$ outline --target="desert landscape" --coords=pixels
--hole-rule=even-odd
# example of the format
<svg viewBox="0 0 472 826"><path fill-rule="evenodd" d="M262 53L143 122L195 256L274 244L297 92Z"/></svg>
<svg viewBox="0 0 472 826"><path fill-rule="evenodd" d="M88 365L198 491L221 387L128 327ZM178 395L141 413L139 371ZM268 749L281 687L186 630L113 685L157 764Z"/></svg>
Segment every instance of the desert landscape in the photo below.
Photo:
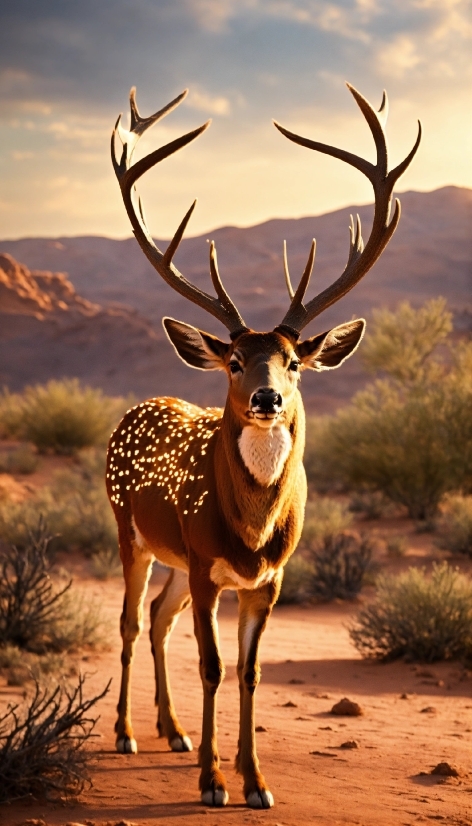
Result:
<svg viewBox="0 0 472 826"><path fill-rule="evenodd" d="M306 464L310 489L306 525L299 548L287 567L286 583L261 643L262 680L257 692L257 746L261 767L276 801L273 810L248 810L234 765L238 737L237 602L234 592L224 592L219 607L220 639L226 675L217 700L221 766L228 779L230 799L225 809L211 809L199 802L197 757L202 713L202 694L191 610L183 614L170 642L170 669L176 709L195 746L193 753L173 753L157 735L153 669L149 643L149 606L169 573L156 563L146 602L144 632L138 646L132 681L133 723L139 749L138 755L116 754L114 733L121 647L119 624L123 593L114 522L103 489L104 446L108 433L130 403L154 392L173 393L202 404L222 403L226 384L221 376L196 374L174 358L170 372L168 345L159 322L162 313L189 318L185 302L154 278L131 242L96 238L27 239L0 243L1 380L7 385L0 400L0 542L5 558L21 559L41 517L52 535L52 555L45 557L45 577L57 590L70 577L77 624L81 622L85 604L91 609L88 632L63 642L0 647L0 710L30 699L35 679L49 691L85 676L84 697L98 697L111 679L110 689L89 714L98 721L86 746L88 781L78 793L11 797L1 808L4 826L117 826L175 822L229 824L401 826L438 820L452 826L472 825L472 660L468 632L456 652L452 638L439 653L394 655L389 661L365 657L351 632L362 612L375 605L381 577L389 577L386 588L417 571L424 588L440 569L466 590L471 572L467 411L470 395L467 368L471 326L470 289L470 190L452 188L427 194L406 193L409 218L375 271L335 310L328 311L325 325L364 312L370 323L365 356L355 356L340 372L304 376L302 388L309 418ZM245 230L227 229L215 231L240 310L257 326L271 326L281 318L285 304L280 255L273 253L283 234L290 240L293 266L301 269L307 232L314 226L326 245L320 260L320 280L339 264L335 237L349 209L314 219L275 221ZM378 460L368 429L369 452L338 474L337 438L362 444L362 430L350 431L363 416L362 388L373 394L372 414L385 431L379 455L391 449L387 439L397 439L398 419L388 431L388 414L371 374L388 377L399 415L405 416L414 442L393 445L397 472L413 475L403 500L379 477L358 476ZM422 329L425 351L412 375L404 375L379 342L393 327L407 353L415 329ZM205 238L184 241L181 256L196 283L206 284ZM443 413L463 430L439 430L443 453L438 455L434 434L422 448L421 422L430 405L439 423ZM435 247L424 253L433 226ZM0 593L0 620L9 599ZM213 329L213 320L203 317L201 325ZM423 407L414 407L418 387ZM462 538L452 541L451 524ZM427 486L437 474L440 487ZM449 540L443 532L449 518Z"/></svg>
<svg viewBox="0 0 472 826"><path fill-rule="evenodd" d="M225 809L210 809L199 803L197 753L170 753L166 740L157 739L153 668L148 639L150 600L158 593L168 573L161 565L154 570L146 603L144 632L138 646L133 676L132 704L134 728L140 752L135 756L115 753L114 736L121 642L118 626L123 590L120 576L97 580L92 561L81 554L60 552L55 563L72 575L75 594L85 593L87 601L100 604L106 631L106 645L72 657L73 671L87 675L86 691L89 696L99 693L112 677L110 691L94 710L100 716L90 745L92 785L76 799L52 802L29 800L13 802L1 808L4 826L47 826L173 823L246 823L297 824L391 826L439 821L454 826L471 825L472 670L462 661L419 663L401 661L382 663L362 659L347 630L360 608L374 597L374 585L367 585L355 601L336 600L326 603L276 606L262 641L262 678L257 694L257 745L261 766L275 798L275 807L268 811L247 810L242 793L242 781L233 768L238 728L237 643L237 602L232 592L224 592L219 609L220 639L227 674L219 693L218 712L219 745L222 765L229 781L230 801ZM403 515L389 515L370 521L357 517L353 527L374 536L377 542L376 561L384 571L397 575L412 565L430 570L432 564L445 559L468 575L472 570L471 559L439 550L432 533L418 533L415 521ZM197 747L200 734L202 695L191 611L184 612L170 642L170 668L175 704L181 720ZM43 456L33 474L0 474L0 490L14 502L26 501L51 481L58 472L74 467L75 459ZM0 679L0 706L22 701L29 686L5 668ZM361 708L359 716L337 716L331 709L344 697ZM406 550L400 555L386 554L388 539L402 535Z"/></svg>

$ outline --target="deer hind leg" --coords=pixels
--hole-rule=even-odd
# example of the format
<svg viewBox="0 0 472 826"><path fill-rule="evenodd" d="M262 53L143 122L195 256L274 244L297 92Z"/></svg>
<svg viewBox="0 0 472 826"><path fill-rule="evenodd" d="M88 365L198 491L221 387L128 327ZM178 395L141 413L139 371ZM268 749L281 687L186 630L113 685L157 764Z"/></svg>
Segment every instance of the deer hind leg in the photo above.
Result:
<svg viewBox="0 0 472 826"><path fill-rule="evenodd" d="M173 569L162 591L151 603L151 626L150 633L151 645L155 666L156 689L155 702L158 707L158 720L157 725L159 736L166 736L172 751L192 751L193 747L190 739L178 721L173 704L167 666L167 651L170 635L178 620L179 616L191 603L190 591L187 572L177 569Z"/></svg>
<svg viewBox="0 0 472 826"><path fill-rule="evenodd" d="M133 734L131 719L131 706L130 693L131 669L137 640L142 631L143 625L143 604L152 567L152 557L148 554L140 554L133 549L134 556L130 565L124 565L125 593L123 608L120 624L120 628L122 639L122 654L121 658L122 668L121 686L117 710L118 718L115 726L117 751L121 753L137 753L137 744Z"/></svg>
<svg viewBox="0 0 472 826"><path fill-rule="evenodd" d="M236 769L244 778L244 793L248 807L258 809L266 809L273 806L274 800L259 769L259 764L256 751L255 732L255 691L260 679L259 650L260 640L279 590L278 581L274 581L256 590L242 590L238 592L240 606L238 635L239 643L238 673L240 696L240 723L238 749L235 765Z"/></svg>

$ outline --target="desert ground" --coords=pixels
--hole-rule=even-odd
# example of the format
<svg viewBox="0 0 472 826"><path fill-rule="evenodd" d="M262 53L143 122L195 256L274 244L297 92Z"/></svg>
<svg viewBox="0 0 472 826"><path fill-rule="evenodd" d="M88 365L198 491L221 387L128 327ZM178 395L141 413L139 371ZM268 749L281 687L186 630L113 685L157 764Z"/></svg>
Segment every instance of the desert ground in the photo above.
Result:
<svg viewBox="0 0 472 826"><path fill-rule="evenodd" d="M227 775L231 800L225 809L210 809L199 803L197 753L170 753L166 741L156 738L152 666L147 625L138 647L133 676L133 719L139 754L126 756L115 753L113 728L119 685L120 638L117 625L122 601L122 583L118 578L100 582L90 577L87 562L78 557L67 561L76 585L98 600L110 622L109 651L84 655L79 668L89 675L88 692L99 691L112 676L111 690L99 707L98 737L93 740L92 787L74 803L17 802L0 810L0 821L4 826L58 824L140 824L183 822L187 824L269 824L287 826L351 824L396 826L437 821L456 826L472 825L472 673L456 662L427 666L404 663L376 664L361 659L350 641L347 626L359 605L343 602L305 607L281 606L275 609L262 643L262 680L257 693L258 750L261 766L275 798L275 807L267 812L246 809L240 779L232 768L237 745L238 707L236 628L238 606L233 594L224 593L219 612L221 647L227 673L219 695L219 742L222 765ZM201 715L201 692L190 610L182 616L170 642L170 661L174 698L181 721L198 747ZM334 704L345 696L361 705L364 714L357 717L340 717L329 713ZM412 536L411 561L429 561L428 541L423 535ZM0 706L21 699L25 689L8 686L3 678L0 683ZM151 579L147 605L165 581L166 570L158 566ZM459 772L458 778L430 774L432 768L445 761ZM404 567L408 559L391 564Z"/></svg>

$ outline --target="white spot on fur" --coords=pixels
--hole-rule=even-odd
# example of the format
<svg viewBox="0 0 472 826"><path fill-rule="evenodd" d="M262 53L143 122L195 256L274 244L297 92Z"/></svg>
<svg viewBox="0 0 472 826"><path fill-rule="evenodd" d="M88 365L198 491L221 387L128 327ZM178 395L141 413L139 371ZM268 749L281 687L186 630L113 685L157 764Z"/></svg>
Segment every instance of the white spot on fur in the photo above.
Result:
<svg viewBox="0 0 472 826"><path fill-rule="evenodd" d="M292 440L288 429L282 425L277 425L267 429L256 426L248 426L243 429L238 441L240 452L244 463L257 482L263 485L268 486L275 483L281 474L286 461L292 448Z"/></svg>

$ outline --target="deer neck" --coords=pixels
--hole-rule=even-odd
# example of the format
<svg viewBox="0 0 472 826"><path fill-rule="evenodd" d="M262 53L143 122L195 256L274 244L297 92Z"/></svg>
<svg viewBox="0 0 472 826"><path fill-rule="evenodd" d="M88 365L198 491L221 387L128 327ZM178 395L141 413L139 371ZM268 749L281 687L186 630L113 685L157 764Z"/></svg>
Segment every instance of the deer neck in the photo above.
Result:
<svg viewBox="0 0 472 826"><path fill-rule="evenodd" d="M266 430L254 425L243 427L228 403L224 411L216 454L216 476L219 502L226 524L242 539L246 546L255 551L267 544L278 524L286 517L297 488L305 440L305 420L303 406L298 390L293 403L281 422Z"/></svg>

